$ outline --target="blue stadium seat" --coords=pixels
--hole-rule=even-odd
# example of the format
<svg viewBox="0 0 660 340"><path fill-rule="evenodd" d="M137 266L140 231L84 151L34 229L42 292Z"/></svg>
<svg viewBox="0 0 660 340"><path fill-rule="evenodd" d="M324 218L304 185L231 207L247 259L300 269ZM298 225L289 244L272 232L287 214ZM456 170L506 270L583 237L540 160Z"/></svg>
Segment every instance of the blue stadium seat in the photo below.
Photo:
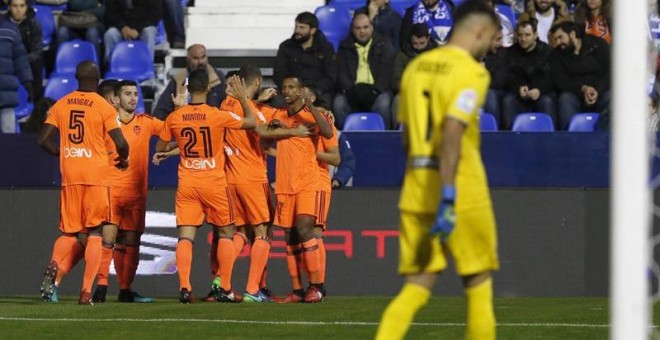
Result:
<svg viewBox="0 0 660 340"><path fill-rule="evenodd" d="M122 80L127 79L135 81L138 83L137 89L138 91L138 100L135 113L145 113L145 110L144 97L142 93L141 87L136 79L124 78L116 78L114 77L110 78L106 77L105 79L111 79Z"/></svg>
<svg viewBox="0 0 660 340"><path fill-rule="evenodd" d="M366 5L366 1L362 0L330 0L330 5L342 6L348 9L353 11L360 8L365 6Z"/></svg>
<svg viewBox="0 0 660 340"><path fill-rule="evenodd" d="M342 6L327 5L319 7L314 11L319 21L319 29L323 32L327 39L333 46L336 52L338 49L339 44L348 34L350 29L351 15L348 9Z"/></svg>
<svg viewBox="0 0 660 340"><path fill-rule="evenodd" d="M159 45L166 41L167 39L165 28L163 20L160 20L158 25L157 28L157 34L155 40L155 45Z"/></svg>
<svg viewBox="0 0 660 340"><path fill-rule="evenodd" d="M573 132L591 132L595 131L595 128L600 115L601 114L595 113L578 113L571 118L569 125L568 131Z"/></svg>
<svg viewBox="0 0 660 340"><path fill-rule="evenodd" d="M522 113L517 115L515 119L513 124L512 131L517 132L551 132L555 131L554 124L550 115L543 113Z"/></svg>
<svg viewBox="0 0 660 340"><path fill-rule="evenodd" d="M60 76L58 77L51 77L48 81L45 87L44 93L44 97L48 97L54 100L58 100L64 96L77 89L78 83L74 76Z"/></svg>
<svg viewBox="0 0 660 340"><path fill-rule="evenodd" d="M44 50L48 49L53 40L53 36L55 32L55 22L51 7L42 5L34 5L33 7L36 13L36 18L40 23L42 27L42 34L43 36L42 41L44 45Z"/></svg>
<svg viewBox="0 0 660 340"><path fill-rule="evenodd" d="M344 123L343 131L385 131L385 124L383 119L381 115L377 113L367 112L362 112L358 113L352 113L347 116Z"/></svg>
<svg viewBox="0 0 660 340"><path fill-rule="evenodd" d="M496 7L497 11L508 18L510 21L513 27L515 28L517 24L517 19L515 13L510 5L502 4L497 4Z"/></svg>
<svg viewBox="0 0 660 340"><path fill-rule="evenodd" d="M410 7L410 5L406 3L402 2L391 2L390 5L393 10L399 14L402 18L405 16L405 12L408 7Z"/></svg>
<svg viewBox="0 0 660 340"><path fill-rule="evenodd" d="M15 115L17 119L23 118L24 117L30 115L33 109L33 103L28 102L28 94L25 88L20 83L19 86L18 91L19 105L15 109Z"/></svg>
<svg viewBox="0 0 660 340"><path fill-rule="evenodd" d="M499 131L498 130L498 128L496 119L494 115L487 113L482 113L480 114L479 115L479 121L480 131L485 132Z"/></svg>
<svg viewBox="0 0 660 340"><path fill-rule="evenodd" d="M99 65L99 61L96 50L93 44L89 42L80 40L72 40L74 41L63 42L58 48L57 52L55 69L51 75L52 76L71 76L75 75L77 65L81 62L87 60L92 61L97 65Z"/></svg>
<svg viewBox="0 0 660 340"><path fill-rule="evenodd" d="M141 41L121 41L114 46L110 56L110 70L105 74L105 78L131 79L135 79L139 82L155 78L155 74L153 60L151 60L151 54L146 44Z"/></svg>

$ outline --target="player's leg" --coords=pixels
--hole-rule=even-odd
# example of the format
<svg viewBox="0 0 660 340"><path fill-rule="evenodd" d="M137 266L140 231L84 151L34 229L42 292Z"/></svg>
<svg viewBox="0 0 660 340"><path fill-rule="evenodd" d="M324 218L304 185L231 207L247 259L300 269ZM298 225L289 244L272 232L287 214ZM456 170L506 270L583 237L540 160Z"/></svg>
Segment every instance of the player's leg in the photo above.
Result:
<svg viewBox="0 0 660 340"><path fill-rule="evenodd" d="M259 289L262 295L267 297L271 301L272 293L268 287L267 281L268 265L266 264L259 283ZM267 235L268 239L272 241L274 237L273 232L273 227L271 222L267 226Z"/></svg>
<svg viewBox="0 0 660 340"><path fill-rule="evenodd" d="M316 221L316 217L320 214L318 210L320 197L318 191L312 191L308 192L302 192L296 195L296 220L295 224L299 235L302 247L303 261L306 270L309 274L309 280L311 284L305 295L305 302L318 302L322 301L323 297L324 286L320 276L320 262L321 256L317 238L315 237L314 228Z"/></svg>
<svg viewBox="0 0 660 340"><path fill-rule="evenodd" d="M96 303L101 303L105 302L107 293L110 264L112 262L116 238L119 231L119 226L113 223L112 224L108 224L103 227L103 235L101 259L97 276L97 286L93 295L92 301Z"/></svg>
<svg viewBox="0 0 660 340"><path fill-rule="evenodd" d="M192 263L193 249L194 240L197 228L202 225L204 216L200 197L197 188L179 186L175 195L175 205L176 221L178 228L178 240L176 250L176 261L179 279L179 303L189 304L193 302L192 289L190 281L190 275Z"/></svg>
<svg viewBox="0 0 660 340"><path fill-rule="evenodd" d="M446 260L443 253L439 237L430 237L429 230L435 218L435 214L415 214L402 211L400 218L400 233L399 237L400 251L399 273L406 277L403 287L397 296L392 300L383 313L375 339L403 339L416 314L429 300L431 293L431 289L434 285L440 272L446 267Z"/></svg>
<svg viewBox="0 0 660 340"><path fill-rule="evenodd" d="M113 252L113 262L117 279L118 284L121 289L126 286L126 280L124 274L124 265L126 252L125 239L125 231L120 229L116 239L115 248Z"/></svg>
<svg viewBox="0 0 660 340"><path fill-rule="evenodd" d="M124 247L123 265L121 265L121 272L117 275L122 277L118 299L119 302L154 302L153 298L145 297L132 290L131 286L134 280L139 265L141 237L145 229L146 201L146 197L138 197L131 200L131 209L126 209L126 213L122 220L122 231L121 229L123 247Z"/></svg>
<svg viewBox="0 0 660 340"><path fill-rule="evenodd" d="M251 227L254 232L254 241L252 245L250 257L250 265L245 297L247 297L245 301L258 302L263 302L268 301L268 297L264 296L260 294L259 285L265 270L271 246L268 237L268 227L266 223Z"/></svg>
<svg viewBox="0 0 660 340"><path fill-rule="evenodd" d="M283 303L287 303L304 302L304 291L302 283L302 272L301 268L302 260L302 248L299 236L295 227L293 228L284 228L284 237L286 245L286 261L288 270L292 284L292 292L282 299L275 299L276 302ZM275 223L278 223L277 218Z"/></svg>
<svg viewBox="0 0 660 340"><path fill-rule="evenodd" d="M209 252L209 258L211 273L211 289L208 294L204 297L202 301L207 302L217 302L216 295L220 288L220 278L218 275L218 271L219 265L217 253L218 248L219 236L219 231L212 227L212 237L211 246Z"/></svg>
<svg viewBox="0 0 660 340"><path fill-rule="evenodd" d="M493 293L491 273L489 271L477 274L462 277L465 292L467 300L467 316L466 339L495 339L495 318L493 304Z"/></svg>
<svg viewBox="0 0 660 340"><path fill-rule="evenodd" d="M86 244L87 240L87 234L82 232L77 235L77 242L73 246L70 251L62 260L58 265L57 275L55 279L55 286L58 287L63 279L70 271L83 257Z"/></svg>

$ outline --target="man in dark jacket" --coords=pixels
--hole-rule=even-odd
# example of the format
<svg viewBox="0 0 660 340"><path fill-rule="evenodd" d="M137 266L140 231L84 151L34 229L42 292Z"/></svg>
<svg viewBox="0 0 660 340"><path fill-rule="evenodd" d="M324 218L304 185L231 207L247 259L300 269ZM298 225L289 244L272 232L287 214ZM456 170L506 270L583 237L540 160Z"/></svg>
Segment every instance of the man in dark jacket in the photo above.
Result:
<svg viewBox="0 0 660 340"><path fill-rule="evenodd" d="M157 33L157 26L159 22L163 17L161 0L106 0L105 6L106 6L104 21L108 29L104 34L105 56L106 63L109 62L110 54L114 45L119 42L125 40L141 40L148 45L151 55L151 59L154 60L155 40Z"/></svg>
<svg viewBox="0 0 660 340"><path fill-rule="evenodd" d="M34 9L30 6L27 0L8 0L8 6L7 19L17 25L20 33L22 42L27 54L27 58L30 65L33 78L32 86L33 94L30 99L35 102L40 99L43 93L43 79L42 75L43 63L43 54L42 29L41 25L37 19Z"/></svg>
<svg viewBox="0 0 660 340"><path fill-rule="evenodd" d="M571 22L563 22L555 25L551 28L550 33L555 45L555 49L551 56L551 65L554 84L560 93L559 102L559 129L567 129L573 115L580 112L595 112L599 113L609 107L610 95L610 47L603 39L584 34L584 29Z"/></svg>
<svg viewBox="0 0 660 340"><path fill-rule="evenodd" d="M338 56L339 68L338 86L340 91L335 98L333 105L337 128L341 128L347 115L351 112L377 112L382 116L385 122L386 128L391 128L391 112L390 108L392 97L390 90L394 57L394 51L388 40L379 35L374 33L373 26L367 14L359 13L353 17L351 28L351 35L340 44Z"/></svg>
<svg viewBox="0 0 660 340"><path fill-rule="evenodd" d="M172 96L177 94L179 87L185 84L189 73L196 69L206 69L209 77L209 81L210 91L207 97L207 105L214 107L219 107L226 97L226 86L224 73L208 64L208 59L205 46L200 44L194 44L189 47L186 61L188 66L174 75L159 98L156 106L152 114L163 121L174 109L174 104L172 101Z"/></svg>
<svg viewBox="0 0 660 340"><path fill-rule="evenodd" d="M390 41L395 51L400 50L400 40L399 36L401 29L402 18L390 5L388 0L367 0L367 6L360 8L356 12L367 14L371 20L377 33L381 35Z"/></svg>
<svg viewBox="0 0 660 340"><path fill-rule="evenodd" d="M552 48L538 39L535 21L523 21L518 23L516 33L518 42L508 49L507 54L510 64L510 69L507 90L502 103L502 129L511 129L515 117L522 112L542 112L551 115L556 126L557 119L554 90L552 84L552 76L550 72L549 57L552 52Z"/></svg>
<svg viewBox="0 0 660 340"><path fill-rule="evenodd" d="M15 110L19 103L18 92L19 81L23 84L28 91L28 93L32 93L32 83L33 79L26 53L18 30L16 25L7 20L5 16L0 16L0 131L3 133L16 133Z"/></svg>
<svg viewBox="0 0 660 340"><path fill-rule="evenodd" d="M274 80L277 86L281 87L284 76L296 76L306 85L314 85L317 97L331 104L334 93L334 89L337 78L337 62L332 45L328 42L323 34L318 28L318 20L315 15L309 12L302 12L296 17L293 36L280 44L274 67Z"/></svg>
<svg viewBox="0 0 660 340"><path fill-rule="evenodd" d="M499 125L501 121L501 102L503 98L504 91L506 84L509 70L508 69L509 63L507 55L507 50L502 47L503 32L500 29L496 34L496 36L491 45L491 48L483 59L483 63L491 75L491 80L489 89L487 93L486 100L484 107L485 112L494 115Z"/></svg>

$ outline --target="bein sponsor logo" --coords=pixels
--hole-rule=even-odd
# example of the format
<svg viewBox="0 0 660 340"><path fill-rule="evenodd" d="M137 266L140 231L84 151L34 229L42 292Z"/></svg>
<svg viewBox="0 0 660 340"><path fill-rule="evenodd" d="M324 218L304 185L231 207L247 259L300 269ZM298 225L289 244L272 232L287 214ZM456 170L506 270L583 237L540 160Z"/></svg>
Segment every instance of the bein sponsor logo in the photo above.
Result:
<svg viewBox="0 0 660 340"><path fill-rule="evenodd" d="M67 147L65 148L64 149L64 158L91 158L92 156L92 151L88 149L85 148Z"/></svg>
<svg viewBox="0 0 660 340"><path fill-rule="evenodd" d="M199 170L214 169L216 168L216 163L215 159L185 159L183 162L183 166L187 169Z"/></svg>

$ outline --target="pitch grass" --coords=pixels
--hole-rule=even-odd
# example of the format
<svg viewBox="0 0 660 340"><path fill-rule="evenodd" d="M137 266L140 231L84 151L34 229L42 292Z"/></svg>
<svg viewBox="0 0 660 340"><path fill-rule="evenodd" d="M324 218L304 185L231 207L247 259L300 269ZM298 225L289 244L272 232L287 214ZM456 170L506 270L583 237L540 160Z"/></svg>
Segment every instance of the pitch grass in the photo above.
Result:
<svg viewBox="0 0 660 340"><path fill-rule="evenodd" d="M173 298L161 298L152 304L122 304L110 302L93 306L77 306L74 297L67 297L57 304L47 304L34 297L2 297L0 301L0 338L49 338L60 339L129 337L136 339L295 339L373 339L377 321L391 297L329 297L324 303L287 305L269 304L238 304L198 303L191 305L181 305ZM498 339L603 339L608 337L608 300L603 298L497 298L495 304L498 326ZM465 299L452 297L435 297L417 316L407 339L439 338L448 339L463 339L465 315ZM660 325L660 306L655 307L654 325ZM264 323L242 323L238 321L259 321Z"/></svg>

